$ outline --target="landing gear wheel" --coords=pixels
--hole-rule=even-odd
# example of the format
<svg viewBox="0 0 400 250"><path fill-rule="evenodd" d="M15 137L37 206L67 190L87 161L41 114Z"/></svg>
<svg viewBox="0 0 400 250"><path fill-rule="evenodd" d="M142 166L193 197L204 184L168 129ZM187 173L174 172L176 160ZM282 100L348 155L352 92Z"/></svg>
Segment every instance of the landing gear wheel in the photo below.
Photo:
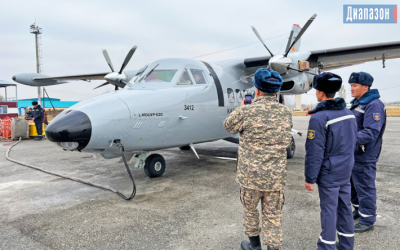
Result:
<svg viewBox="0 0 400 250"><path fill-rule="evenodd" d="M190 150L191 148L188 144L187 146L184 146L178 147L182 150Z"/></svg>
<svg viewBox="0 0 400 250"><path fill-rule="evenodd" d="M159 177L164 173L166 166L165 160L164 159L161 155L157 154L153 154L149 156L146 159L144 170L145 174L149 177L152 178Z"/></svg>
<svg viewBox="0 0 400 250"><path fill-rule="evenodd" d="M296 147L294 138L292 136L292 140L288 148L287 149L287 159L289 159L293 158L295 153Z"/></svg>

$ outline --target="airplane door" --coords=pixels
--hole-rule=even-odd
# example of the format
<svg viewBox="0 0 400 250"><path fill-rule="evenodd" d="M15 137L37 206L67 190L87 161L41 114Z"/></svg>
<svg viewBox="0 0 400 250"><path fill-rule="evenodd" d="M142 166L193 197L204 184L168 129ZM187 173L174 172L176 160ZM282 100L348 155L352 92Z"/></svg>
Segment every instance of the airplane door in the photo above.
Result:
<svg viewBox="0 0 400 250"><path fill-rule="evenodd" d="M175 146L180 146L212 139L218 137L217 129L213 123L218 117L216 106L218 105L215 87L213 86L209 75L207 75L203 69L197 69L189 68L184 71L180 81L175 88L184 98L181 102L170 110L171 115L166 141L173 141L178 144ZM184 77L186 73L188 78Z"/></svg>

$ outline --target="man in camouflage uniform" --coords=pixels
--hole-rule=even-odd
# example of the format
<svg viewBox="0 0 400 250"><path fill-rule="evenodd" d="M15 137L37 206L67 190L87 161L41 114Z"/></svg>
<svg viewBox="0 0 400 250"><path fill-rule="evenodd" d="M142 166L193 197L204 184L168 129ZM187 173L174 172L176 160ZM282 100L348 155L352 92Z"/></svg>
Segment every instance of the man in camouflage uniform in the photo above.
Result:
<svg viewBox="0 0 400 250"><path fill-rule="evenodd" d="M287 168L287 149L292 139L291 131L292 125L292 117L289 109L277 101L276 94L282 86L282 79L277 72L267 69L258 69L253 80L256 88L256 100L252 104L244 106L244 99L241 106L234 110L227 118L224 123L224 128L232 134L240 133L240 139L238 155L237 181L240 185L240 198L244 208L244 229L251 242L244 241L240 244L242 250L261 250L260 233L258 204L261 199L262 214L263 242L271 250L276 250L281 246L283 238L281 219L281 212L284 202L284 190L286 182Z"/></svg>

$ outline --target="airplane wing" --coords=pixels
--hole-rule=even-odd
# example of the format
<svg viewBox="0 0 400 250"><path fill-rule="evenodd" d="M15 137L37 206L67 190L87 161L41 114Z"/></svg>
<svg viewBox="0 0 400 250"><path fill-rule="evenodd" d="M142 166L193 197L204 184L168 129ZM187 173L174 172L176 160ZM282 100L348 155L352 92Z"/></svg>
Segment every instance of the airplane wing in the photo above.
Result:
<svg viewBox="0 0 400 250"><path fill-rule="evenodd" d="M48 77L34 77L33 80L37 81L56 80L104 80L104 76L110 73L111 72L108 72L104 73L95 73L91 74L75 75L64 76Z"/></svg>
<svg viewBox="0 0 400 250"><path fill-rule="evenodd" d="M306 60L310 62L310 68L318 68L319 63L322 67L322 71L326 71L361 64L367 62L385 59L385 60L390 59L400 58L400 41L389 42L372 44L353 46L323 50L311 51L310 57ZM244 63L246 68L252 68L255 70L260 67L266 67L271 57L269 56L263 56L265 57L245 58Z"/></svg>
<svg viewBox="0 0 400 250"><path fill-rule="evenodd" d="M308 59L311 68L315 68L318 67L318 64L322 64L322 71L324 71L346 67L367 62L385 59L389 59L400 58L400 41L394 41L392 42L380 43L347 47L337 48L325 50L311 51L311 55Z"/></svg>

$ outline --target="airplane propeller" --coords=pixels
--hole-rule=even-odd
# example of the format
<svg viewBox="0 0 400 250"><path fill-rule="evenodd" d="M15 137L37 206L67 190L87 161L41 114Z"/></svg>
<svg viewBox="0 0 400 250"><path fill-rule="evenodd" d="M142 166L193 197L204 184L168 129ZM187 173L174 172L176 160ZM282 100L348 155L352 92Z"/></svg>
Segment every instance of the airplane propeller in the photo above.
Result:
<svg viewBox="0 0 400 250"><path fill-rule="evenodd" d="M268 62L268 67L278 72L282 75L284 75L288 74L290 70L294 70L300 72L314 74L309 72L300 70L292 67L293 63L292 59L288 57L288 55L293 46L299 41L301 37L305 32L317 16L315 13L306 23L297 36L294 41L290 44L293 35L293 31L291 32L286 49L285 54L279 55L274 55L268 48L259 34L256 28L252 25L251 26L251 27L253 31L260 41L268 51L270 53L271 57Z"/></svg>
<svg viewBox="0 0 400 250"><path fill-rule="evenodd" d="M112 72L103 77L108 81L96 87L95 89L105 86L109 84L115 85L115 90L118 90L119 87L124 87L129 82L126 82L126 76L123 72L123 71L129 62L135 52L138 46L134 46L128 53L123 63L119 72L115 72L113 65L106 49L103 49L102 52L106 61Z"/></svg>
<svg viewBox="0 0 400 250"><path fill-rule="evenodd" d="M291 49L297 41L298 41L308 28L315 19L317 15L315 13L306 23L299 33L296 38L289 47L288 47L284 56L287 57L287 56ZM288 44L290 41L289 39Z"/></svg>

